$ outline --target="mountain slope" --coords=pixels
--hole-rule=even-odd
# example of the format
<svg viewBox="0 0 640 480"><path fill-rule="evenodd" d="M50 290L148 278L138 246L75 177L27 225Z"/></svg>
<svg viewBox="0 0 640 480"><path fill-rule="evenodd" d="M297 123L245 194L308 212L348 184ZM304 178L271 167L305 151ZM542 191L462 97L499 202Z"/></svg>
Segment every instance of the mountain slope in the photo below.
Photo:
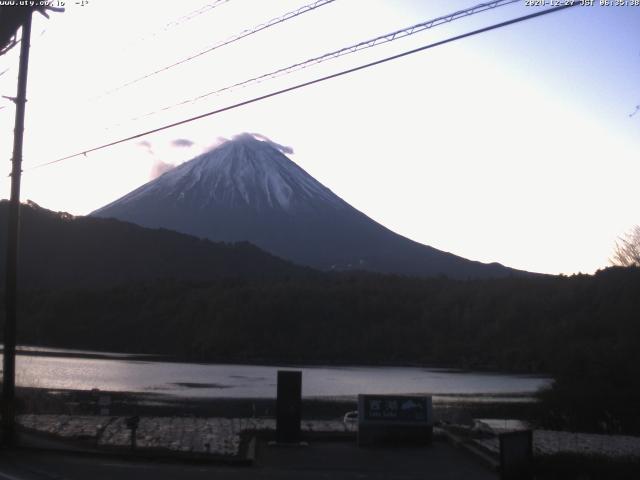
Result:
<svg viewBox="0 0 640 480"><path fill-rule="evenodd" d="M282 258L324 270L361 269L389 273L429 276L443 275L458 278L506 276L518 272L498 264L485 264L468 260L412 241L385 228L348 204L309 175L269 142L260 140L248 134L243 134L211 151L181 165L108 205L90 214L99 217L112 217L148 227L162 227L217 241L248 241Z"/></svg>
<svg viewBox="0 0 640 480"><path fill-rule="evenodd" d="M63 287L102 287L134 282L168 279L195 281L206 281L224 278L281 278L309 275L312 271L294 265L273 256L248 243L232 244L220 244L167 230L153 230L117 220L86 217L74 217L68 214L46 210L32 203L26 203L21 208L21 230L19 260L19 285L26 288ZM0 201L0 251L5 252L8 201ZM0 284L4 282L5 255L0 255Z"/></svg>

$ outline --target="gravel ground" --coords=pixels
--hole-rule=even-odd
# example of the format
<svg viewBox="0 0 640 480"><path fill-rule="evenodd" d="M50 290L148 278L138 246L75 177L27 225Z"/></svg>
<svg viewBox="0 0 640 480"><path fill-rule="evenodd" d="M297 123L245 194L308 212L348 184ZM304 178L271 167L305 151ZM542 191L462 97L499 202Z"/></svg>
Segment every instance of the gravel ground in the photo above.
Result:
<svg viewBox="0 0 640 480"><path fill-rule="evenodd" d="M550 456L564 454L581 455L595 457L606 457L612 459L640 459L640 437L579 433L543 430L534 430L533 437L534 456ZM494 453L499 455L499 442L498 437L490 438L476 439L475 442Z"/></svg>
<svg viewBox="0 0 640 480"><path fill-rule="evenodd" d="M141 450L165 450L188 453L232 457L236 457L240 455L242 437L246 432L275 431L275 420L254 418L208 418L186 417L142 417L137 428L136 440L137 448ZM74 416L65 415L19 415L18 423L30 431L43 433L64 439L82 440L99 447L108 448L129 448L131 444L131 431L126 424L126 417ZM336 420L309 420L301 422L301 428L304 433L356 433L356 426Z"/></svg>

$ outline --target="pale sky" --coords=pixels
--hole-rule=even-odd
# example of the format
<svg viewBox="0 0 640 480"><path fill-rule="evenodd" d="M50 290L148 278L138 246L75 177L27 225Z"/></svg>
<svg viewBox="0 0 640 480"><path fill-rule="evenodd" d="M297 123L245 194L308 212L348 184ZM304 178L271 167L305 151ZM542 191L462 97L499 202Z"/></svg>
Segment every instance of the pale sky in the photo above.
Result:
<svg viewBox="0 0 640 480"><path fill-rule="evenodd" d="M197 155L220 140L242 132L258 132L295 150L290 158L349 203L392 230L414 240L471 259L545 273L590 273L607 265L615 239L640 221L638 183L640 176L640 114L630 117L640 100L640 7L577 7L476 36L199 121L125 144L33 171L31 166L317 77L417 47L496 22L538 11L522 2L486 12L286 76L137 119L146 114L202 94L358 42L480 3L467 0L339 0L111 94L105 92L310 2L306 0L232 0L178 25L167 25L208 4L205 0L183 0L179 2L90 0L83 6L67 1L66 13L34 18L29 76L22 197L48 208L83 216L148 181L160 162L176 164ZM0 94L14 96L19 48L0 58L0 71L13 67L0 78ZM4 158L11 159L14 107L2 99L0 117ZM0 197L8 198L9 178L3 175Z"/></svg>

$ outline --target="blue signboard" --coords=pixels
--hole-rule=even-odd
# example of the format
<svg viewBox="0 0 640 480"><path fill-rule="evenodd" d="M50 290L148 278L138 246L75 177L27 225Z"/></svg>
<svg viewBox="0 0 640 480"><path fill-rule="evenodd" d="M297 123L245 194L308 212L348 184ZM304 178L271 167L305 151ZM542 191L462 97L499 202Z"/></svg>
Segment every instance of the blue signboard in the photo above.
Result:
<svg viewBox="0 0 640 480"><path fill-rule="evenodd" d="M432 423L432 402L430 397L387 395L359 395L359 413L360 423L365 422L384 422L400 424L419 424Z"/></svg>
<svg viewBox="0 0 640 480"><path fill-rule="evenodd" d="M358 395L358 445L368 445L376 443L401 443L424 444L431 442L433 431L432 398L428 396L374 395Z"/></svg>

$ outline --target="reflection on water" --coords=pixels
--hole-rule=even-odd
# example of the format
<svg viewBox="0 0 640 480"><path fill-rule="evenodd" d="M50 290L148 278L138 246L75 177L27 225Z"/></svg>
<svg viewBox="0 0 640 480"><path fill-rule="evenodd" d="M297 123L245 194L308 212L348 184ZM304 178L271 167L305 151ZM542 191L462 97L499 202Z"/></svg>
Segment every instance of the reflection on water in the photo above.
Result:
<svg viewBox="0 0 640 480"><path fill-rule="evenodd" d="M74 389L87 390L98 388L102 390L159 393L173 396L206 398L211 397L276 397L276 372L283 367L271 366L200 364L131 360L60 357L22 354L17 357L16 380L18 385L57 389ZM303 371L303 397L352 396L361 393L427 393L441 395L531 393L548 384L550 380L546 378L492 373L460 372L448 370L410 367L294 367Z"/></svg>

